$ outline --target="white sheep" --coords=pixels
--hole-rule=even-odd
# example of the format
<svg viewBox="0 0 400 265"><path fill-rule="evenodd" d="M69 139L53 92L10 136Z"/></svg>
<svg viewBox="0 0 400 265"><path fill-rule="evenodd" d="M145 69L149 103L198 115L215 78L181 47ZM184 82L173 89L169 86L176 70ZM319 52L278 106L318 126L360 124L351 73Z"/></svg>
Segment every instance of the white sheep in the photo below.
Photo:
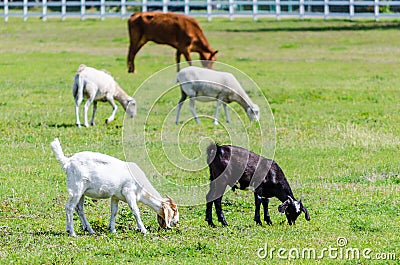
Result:
<svg viewBox="0 0 400 265"><path fill-rule="evenodd" d="M163 228L170 228L179 221L179 213L176 205L170 197L166 198L162 198L158 192L154 189L146 177L144 173L135 163L122 161L118 159L104 154L92 152L83 152L77 153L69 158L64 155L59 140L56 138L50 145L67 176L67 185L69 198L65 206L66 214L66 229L70 236L76 236L73 225L73 213L75 209L79 216L84 229L90 234L94 233L84 214L84 200L85 196L97 199L102 199L111 198L111 215L109 227L111 233L115 233L115 219L118 208L118 203L120 200L127 203L132 211L137 223L138 227L142 233L146 233L147 231L141 220L137 201L141 202L147 205L157 213L159 226Z"/></svg>
<svg viewBox="0 0 400 265"><path fill-rule="evenodd" d="M259 121L259 107L253 103L233 74L225 72L221 72L209 69L192 66L182 69L177 75L177 80L180 84L181 94L182 95L178 103L176 118L176 124L178 124L180 111L183 103L188 96L190 99L190 109L195 119L196 123L200 123L194 108L195 100L202 101L210 101L217 100L217 105L214 117L214 124L218 124L217 118L221 104L223 104L227 122L230 123L230 118L227 109L227 104L233 102L237 102L245 109L246 113L251 121Z"/></svg>
<svg viewBox="0 0 400 265"><path fill-rule="evenodd" d="M88 117L88 110L91 103L93 102L93 115L90 124L94 126L94 119L98 101L107 101L112 105L113 109L111 116L105 121L108 123L114 120L118 108L114 101L114 99L121 103L129 118L136 116L136 101L125 92L108 72L103 71L81 64L75 76L72 90L75 102L76 125L80 128L79 107L82 102L84 97L86 97L87 101L84 106L84 125L89 128Z"/></svg>

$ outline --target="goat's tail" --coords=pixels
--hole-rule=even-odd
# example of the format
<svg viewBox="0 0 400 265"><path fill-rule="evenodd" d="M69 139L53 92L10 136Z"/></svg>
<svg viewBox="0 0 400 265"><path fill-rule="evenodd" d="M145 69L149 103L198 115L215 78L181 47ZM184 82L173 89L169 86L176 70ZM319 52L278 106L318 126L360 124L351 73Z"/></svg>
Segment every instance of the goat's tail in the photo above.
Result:
<svg viewBox="0 0 400 265"><path fill-rule="evenodd" d="M63 152L60 142L58 138L55 138L51 143L50 145L57 159L61 164L62 167L65 171L68 166L69 162L69 158L66 157Z"/></svg>

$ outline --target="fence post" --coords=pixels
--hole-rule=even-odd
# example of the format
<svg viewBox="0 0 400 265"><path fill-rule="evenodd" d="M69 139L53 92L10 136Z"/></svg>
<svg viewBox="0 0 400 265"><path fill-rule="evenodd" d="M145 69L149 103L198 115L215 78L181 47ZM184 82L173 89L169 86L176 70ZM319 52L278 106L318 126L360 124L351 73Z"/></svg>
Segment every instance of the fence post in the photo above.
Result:
<svg viewBox="0 0 400 265"><path fill-rule="evenodd" d="M27 0L23 0L23 21L27 21L28 17L27 14L28 16L28 2Z"/></svg>
<svg viewBox="0 0 400 265"><path fill-rule="evenodd" d="M374 11L375 21L379 21L379 0L375 0L374 3Z"/></svg>
<svg viewBox="0 0 400 265"><path fill-rule="evenodd" d="M349 0L349 6L350 16L350 20L353 20L354 14L354 0Z"/></svg>
<svg viewBox="0 0 400 265"><path fill-rule="evenodd" d="M299 16L302 21L304 18L305 11L304 0L299 0Z"/></svg>
<svg viewBox="0 0 400 265"><path fill-rule="evenodd" d="M121 0L121 19L123 19L125 17L126 13L126 0Z"/></svg>
<svg viewBox="0 0 400 265"><path fill-rule="evenodd" d="M212 12L212 0L207 0L207 20L210 21L212 20L212 16L211 18Z"/></svg>
<svg viewBox="0 0 400 265"><path fill-rule="evenodd" d="M163 13L167 13L168 11L168 7L167 3L168 5L168 0L162 0L162 9Z"/></svg>
<svg viewBox="0 0 400 265"><path fill-rule="evenodd" d="M281 8L280 4L280 0L275 0L276 8L276 20L280 21L278 20L280 20Z"/></svg>
<svg viewBox="0 0 400 265"><path fill-rule="evenodd" d="M101 21L104 21L105 17L105 0L100 0L100 17Z"/></svg>
<svg viewBox="0 0 400 265"><path fill-rule="evenodd" d="M4 21L7 22L8 22L8 0L4 0Z"/></svg>
<svg viewBox="0 0 400 265"><path fill-rule="evenodd" d="M148 8L147 10L147 0L142 0L142 12L147 12Z"/></svg>
<svg viewBox="0 0 400 265"><path fill-rule="evenodd" d="M44 23L47 19L47 0L43 0L42 3L42 21L44 21Z"/></svg>
<svg viewBox="0 0 400 265"><path fill-rule="evenodd" d="M66 0L62 0L61 3L61 20L64 21L66 16Z"/></svg>
<svg viewBox="0 0 400 265"><path fill-rule="evenodd" d="M234 0L229 0L229 17L231 21L235 18L233 16L234 14Z"/></svg>
<svg viewBox="0 0 400 265"><path fill-rule="evenodd" d="M184 3L184 11L185 15L189 15L190 10L189 7L190 3L189 0L185 0Z"/></svg>
<svg viewBox="0 0 400 265"><path fill-rule="evenodd" d="M81 20L84 20L85 18L86 7L85 6L85 0L81 0Z"/></svg>
<svg viewBox="0 0 400 265"><path fill-rule="evenodd" d="M253 0L253 20L256 21L257 21L258 7L258 5L257 0Z"/></svg>
<svg viewBox="0 0 400 265"><path fill-rule="evenodd" d="M324 0L324 19L327 20L329 15L329 0Z"/></svg>

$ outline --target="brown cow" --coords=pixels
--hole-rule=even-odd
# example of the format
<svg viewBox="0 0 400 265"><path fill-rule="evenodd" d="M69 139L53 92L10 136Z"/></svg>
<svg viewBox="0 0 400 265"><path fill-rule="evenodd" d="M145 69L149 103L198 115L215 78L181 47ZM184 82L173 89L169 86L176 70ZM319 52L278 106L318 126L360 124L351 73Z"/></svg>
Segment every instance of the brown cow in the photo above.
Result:
<svg viewBox="0 0 400 265"><path fill-rule="evenodd" d="M134 60L137 53L143 45L150 41L160 44L167 44L177 49L176 56L177 67L179 72L179 66L181 54L183 54L191 66L191 59L190 52L195 52L199 53L203 66L208 68L212 68L213 63L216 59L216 54L218 51L213 50L210 46L202 31L198 22L194 19L185 15L172 13L148 12L139 12L132 15L128 21L128 25L130 40L129 54L127 59L128 69L129 73L135 72Z"/></svg>

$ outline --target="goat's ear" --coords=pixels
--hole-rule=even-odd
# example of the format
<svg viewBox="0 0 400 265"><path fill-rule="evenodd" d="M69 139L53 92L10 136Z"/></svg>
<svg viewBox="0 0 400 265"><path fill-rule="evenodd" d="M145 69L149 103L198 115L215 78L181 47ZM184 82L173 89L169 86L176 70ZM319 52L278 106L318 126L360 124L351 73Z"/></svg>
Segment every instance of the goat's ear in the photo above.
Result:
<svg viewBox="0 0 400 265"><path fill-rule="evenodd" d="M157 215L157 220L159 224L159 225L161 228L165 228L166 227L166 223L164 219L165 218L163 218L159 215Z"/></svg>
<svg viewBox="0 0 400 265"><path fill-rule="evenodd" d="M164 218L166 225L167 228L173 228L170 225L172 217L171 215L170 217L169 205L165 203L163 203Z"/></svg>
<svg viewBox="0 0 400 265"><path fill-rule="evenodd" d="M285 212L289 204L289 200L286 200L286 201L282 203L282 204L278 206L278 211L282 213L286 213Z"/></svg>
<svg viewBox="0 0 400 265"><path fill-rule="evenodd" d="M307 209L302 205L301 211L302 210L305 214L305 219L308 221L310 221L310 217Z"/></svg>

